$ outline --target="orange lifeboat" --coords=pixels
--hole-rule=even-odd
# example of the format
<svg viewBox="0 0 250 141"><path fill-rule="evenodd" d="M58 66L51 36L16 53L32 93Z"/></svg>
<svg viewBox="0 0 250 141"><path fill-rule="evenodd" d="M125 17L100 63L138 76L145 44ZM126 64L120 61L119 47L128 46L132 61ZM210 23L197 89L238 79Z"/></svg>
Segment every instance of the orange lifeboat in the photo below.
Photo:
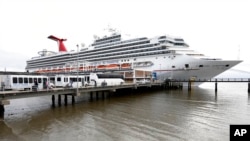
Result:
<svg viewBox="0 0 250 141"><path fill-rule="evenodd" d="M131 64L127 63L123 63L122 65L121 63L121 68L123 69L127 69L131 67Z"/></svg>
<svg viewBox="0 0 250 141"><path fill-rule="evenodd" d="M65 72L68 72L72 69L70 67L66 67L65 70Z"/></svg>
<svg viewBox="0 0 250 141"><path fill-rule="evenodd" d="M82 71L84 70L84 67L79 67L79 70Z"/></svg>
<svg viewBox="0 0 250 141"><path fill-rule="evenodd" d="M119 64L110 64L105 67L108 69L119 69Z"/></svg>
<svg viewBox="0 0 250 141"><path fill-rule="evenodd" d="M57 69L53 68L52 71L53 72L55 73L56 71L57 73Z"/></svg>
<svg viewBox="0 0 250 141"><path fill-rule="evenodd" d="M49 73L51 71L47 69L43 72L45 73Z"/></svg>
<svg viewBox="0 0 250 141"><path fill-rule="evenodd" d="M62 72L66 69L63 68L60 68L56 71L61 72Z"/></svg>
<svg viewBox="0 0 250 141"><path fill-rule="evenodd" d="M44 70L40 70L39 73L46 73L46 72L45 68Z"/></svg>
<svg viewBox="0 0 250 141"><path fill-rule="evenodd" d="M35 71L35 73L40 73L40 70L36 70L38 71Z"/></svg>
<svg viewBox="0 0 250 141"><path fill-rule="evenodd" d="M48 69L47 68L46 73L50 73L50 71L52 70Z"/></svg>
<svg viewBox="0 0 250 141"><path fill-rule="evenodd" d="M106 66L104 65L99 65L98 64L97 69L106 69Z"/></svg>

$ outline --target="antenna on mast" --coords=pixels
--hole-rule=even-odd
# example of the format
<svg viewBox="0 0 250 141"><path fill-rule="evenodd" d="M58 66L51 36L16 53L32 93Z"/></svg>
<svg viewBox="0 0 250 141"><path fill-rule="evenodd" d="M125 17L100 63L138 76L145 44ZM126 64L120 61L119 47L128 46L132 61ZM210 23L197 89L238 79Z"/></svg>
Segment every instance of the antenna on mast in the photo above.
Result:
<svg viewBox="0 0 250 141"><path fill-rule="evenodd" d="M67 52L67 50L64 44L63 45L63 41L66 41L68 39L63 39L56 37L52 35L48 36L48 38L58 42L59 50L59 52Z"/></svg>

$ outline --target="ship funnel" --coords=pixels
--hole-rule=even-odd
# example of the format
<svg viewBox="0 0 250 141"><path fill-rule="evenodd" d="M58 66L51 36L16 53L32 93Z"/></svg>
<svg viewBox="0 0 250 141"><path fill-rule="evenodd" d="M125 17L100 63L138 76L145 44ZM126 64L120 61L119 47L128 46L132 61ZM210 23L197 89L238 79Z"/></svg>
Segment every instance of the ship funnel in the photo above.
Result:
<svg viewBox="0 0 250 141"><path fill-rule="evenodd" d="M58 42L59 50L59 52L67 52L67 50L64 44L63 45L63 41L66 41L68 39L61 39L52 35L51 35L49 36L48 37L48 38Z"/></svg>

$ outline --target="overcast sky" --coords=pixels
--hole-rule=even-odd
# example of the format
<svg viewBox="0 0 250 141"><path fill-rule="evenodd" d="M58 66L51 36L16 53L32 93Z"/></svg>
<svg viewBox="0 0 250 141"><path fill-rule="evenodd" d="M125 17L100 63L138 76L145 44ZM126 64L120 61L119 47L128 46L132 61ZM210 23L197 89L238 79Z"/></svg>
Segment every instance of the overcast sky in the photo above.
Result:
<svg viewBox="0 0 250 141"><path fill-rule="evenodd" d="M168 35L181 37L194 49L211 56L234 60L238 58L246 62L250 62L249 56L250 40L250 1L246 0L0 0L0 71L5 70L16 70L25 71L26 60L32 57L37 56L37 52L44 49L54 51L58 51L57 43L46 38L50 35L54 35L59 37L68 39L65 43L68 50L76 50L76 44L84 43L87 45L93 41L93 35L98 35L102 34L103 29L109 25L114 28L118 29L122 35L129 35L132 37L152 37L162 35Z"/></svg>

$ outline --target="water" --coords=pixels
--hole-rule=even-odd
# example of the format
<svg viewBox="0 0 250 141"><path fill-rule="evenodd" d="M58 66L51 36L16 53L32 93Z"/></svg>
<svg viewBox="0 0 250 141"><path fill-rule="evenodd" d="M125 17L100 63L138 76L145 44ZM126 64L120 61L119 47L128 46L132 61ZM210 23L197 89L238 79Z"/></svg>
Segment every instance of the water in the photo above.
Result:
<svg viewBox="0 0 250 141"><path fill-rule="evenodd" d="M181 90L164 90L137 92L138 93L129 92L126 94L117 94L109 98L90 101L88 96L83 96L76 99L76 105L63 106L54 108L51 107L51 97L46 97L12 100L10 105L5 107L5 120L0 122L0 140L6 141L13 140L28 141L32 140L41 141L56 141L54 140L67 141L71 140L74 141L83 140L100 141L115 141L119 140L126 141L136 140L134 141L182 140L193 141L208 140L229 141L229 124L250 124L250 96L247 92L247 84L233 83L219 83L217 95L214 93L214 83L207 83L188 92L187 89Z"/></svg>

